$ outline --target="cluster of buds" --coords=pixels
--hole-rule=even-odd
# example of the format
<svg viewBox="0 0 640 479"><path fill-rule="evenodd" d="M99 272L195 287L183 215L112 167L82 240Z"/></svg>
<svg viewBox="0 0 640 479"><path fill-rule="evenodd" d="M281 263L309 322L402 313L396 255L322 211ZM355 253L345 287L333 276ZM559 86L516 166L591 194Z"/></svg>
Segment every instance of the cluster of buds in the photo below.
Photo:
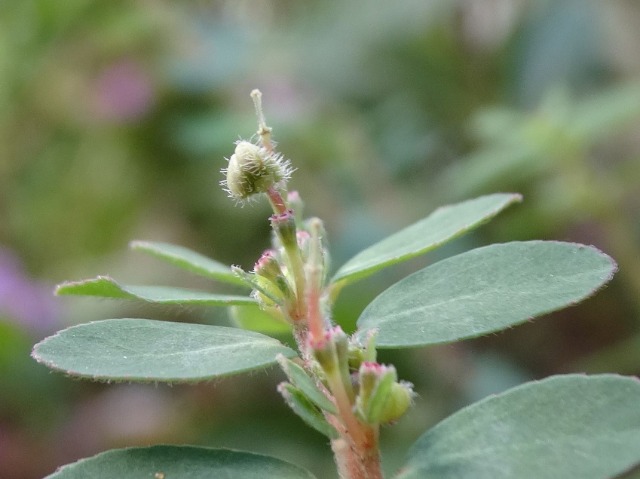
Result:
<svg viewBox="0 0 640 479"><path fill-rule="evenodd" d="M411 383L398 381L396 370L393 366L383 365L376 362L375 340L374 336L370 336L365 347L352 340L338 326L327 331L323 340L312 343L310 346L314 356L321 368L330 390L341 386L349 399L351 408L356 414L359 420L370 425L387 424L395 421L403 415L412 403L413 392ZM332 385L332 376L336 384Z"/></svg>
<svg viewBox="0 0 640 479"><path fill-rule="evenodd" d="M270 218L273 233L272 248L266 251L255 265L252 273L248 273L235 266L233 271L253 288L253 295L262 309L281 319L298 324L304 321L306 314L306 297L311 288L321 300L324 296L323 288L326 274L328 253L322 242L324 231L321 221L315 218L303 222L302 215L303 203L296 191L287 194L286 186L291 170L288 163L270 149L241 140L237 145L225 172L227 189L231 196L239 200L244 200L258 193L266 193L275 212Z"/></svg>
<svg viewBox="0 0 640 479"><path fill-rule="evenodd" d="M329 296L327 286L328 256L324 241L325 235L322 223L318 218L303 220L303 204L297 192L288 193L286 185L292 170L288 162L275 152L270 137L271 130L264 122L258 94L253 95L258 114L260 145L239 140L226 168L225 186L230 196L244 202L260 192L266 194L274 211L270 219L273 234L271 248L264 252L250 273L234 266L234 271L254 289L252 294L262 309L279 319L289 322L297 333L304 332L296 336L302 353L300 364L284 358L278 359L289 381L281 383L278 389L294 412L316 429L332 439L349 436L355 444L358 433L362 437L375 432L380 425L394 422L404 414L411 404L413 395L411 384L399 381L394 367L376 363L375 338L371 334L364 345L345 334L339 326L332 326L329 311Z"/></svg>
<svg viewBox="0 0 640 479"><path fill-rule="evenodd" d="M345 416L351 416L366 428L374 428L397 421L411 406L414 394L410 383L398 380L395 367L375 362L375 350L372 337L366 347L359 346L345 334L340 327L336 326L327 330L322 338L309 339L309 348L312 353L314 363L309 372L295 362L280 356L279 362L288 379L279 385L278 389L290 407L308 424L328 437L334 439L351 426L343 423Z"/></svg>

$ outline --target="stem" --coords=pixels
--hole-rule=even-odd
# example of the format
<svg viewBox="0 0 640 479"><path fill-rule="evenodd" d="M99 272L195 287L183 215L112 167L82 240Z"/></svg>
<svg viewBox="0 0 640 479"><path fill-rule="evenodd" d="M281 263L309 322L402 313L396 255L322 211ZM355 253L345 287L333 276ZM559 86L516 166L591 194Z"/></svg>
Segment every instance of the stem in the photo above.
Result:
<svg viewBox="0 0 640 479"><path fill-rule="evenodd" d="M306 297L307 305L306 303L307 311L307 324L312 338L318 339L322 337L324 331L322 314L320 308L320 303L319 290L312 284L308 284L308 291Z"/></svg>
<svg viewBox="0 0 640 479"><path fill-rule="evenodd" d="M306 294L307 308L307 322L312 338L319 339L322 337L324 329L324 320L322 314L320 302L322 287L322 278L324 273L322 248L320 236L321 224L319 219L315 218L310 221L309 227L311 235L310 242L309 256L306 268L306 272L307 290Z"/></svg>
<svg viewBox="0 0 640 479"><path fill-rule="evenodd" d="M260 90L254 89L250 95L253 100L258 121L258 129L257 134L260 136L262 145L266 150L272 153L274 149L271 139L271 128L267 126L262 107L262 94Z"/></svg>
<svg viewBox="0 0 640 479"><path fill-rule="evenodd" d="M330 322L323 314L323 301L331 301L337 294L338 288L326 290L324 286L328 257L322 246L323 223L317 218L310 221L308 229L311 235L308 255L303 256L297 234L299 226L301 205L300 200L293 200L299 223L291 223L289 207L281 191L272 186L265 192L275 214L272 218L272 226L284 249L282 260L288 269L288 280L293 282L295 294L295 305L287 297L285 314L292 320L294 336L305 368L322 386L322 391L335 403L338 410L337 414L325 413L326 420L338 431L340 437L331 441L331 445L341 479L383 479L378 444L379 424L371 425L359 420L354 409L356 398L348 361L348 338L340 329L339 336L333 336L332 343L327 344L326 337L330 337ZM262 107L262 93L256 89L251 92L258 123L257 133L262 147L270 154L275 154L271 134L272 129L267 126ZM318 376L316 359L323 358L324 382ZM323 347L315 350L308 345L317 343Z"/></svg>
<svg viewBox="0 0 640 479"><path fill-rule="evenodd" d="M379 431L378 426L370 426L359 421L353 411L352 401L346 389L338 367L327 376L327 382L336 402L340 418L344 424L344 428L341 432L343 437L335 441L344 441L344 445L332 442L332 447L336 456L336 460L341 476L345 479L383 479L380 463L378 440Z"/></svg>
<svg viewBox="0 0 640 479"><path fill-rule="evenodd" d="M331 441L331 444L339 474L340 479L384 479L381 468L379 451L378 446L378 431L370 429L367 434L366 443L359 445L355 444L348 438L340 438Z"/></svg>
<svg viewBox="0 0 640 479"><path fill-rule="evenodd" d="M287 205L285 201L280 192L276 190L272 185L267 191L267 195L269 199L271 205L273 209L276 214L281 214L287 212Z"/></svg>

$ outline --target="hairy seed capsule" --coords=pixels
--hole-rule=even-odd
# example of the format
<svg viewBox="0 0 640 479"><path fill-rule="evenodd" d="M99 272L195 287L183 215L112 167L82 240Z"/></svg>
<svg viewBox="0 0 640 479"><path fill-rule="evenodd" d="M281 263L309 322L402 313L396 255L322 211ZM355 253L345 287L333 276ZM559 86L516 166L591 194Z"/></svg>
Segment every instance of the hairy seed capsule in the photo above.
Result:
<svg viewBox="0 0 640 479"><path fill-rule="evenodd" d="M239 200L244 200L257 193L265 193L272 187L279 189L284 187L290 175L291 171L288 162L279 155L268 151L264 148L247 141L238 141L234 153L229 160L228 166L226 170L226 188L230 196Z"/></svg>

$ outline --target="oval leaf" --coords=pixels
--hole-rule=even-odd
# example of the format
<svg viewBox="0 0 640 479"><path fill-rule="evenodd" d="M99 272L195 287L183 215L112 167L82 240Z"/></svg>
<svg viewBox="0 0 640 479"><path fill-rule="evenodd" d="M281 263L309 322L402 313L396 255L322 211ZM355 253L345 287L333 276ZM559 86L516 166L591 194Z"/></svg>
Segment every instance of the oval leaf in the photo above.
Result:
<svg viewBox="0 0 640 479"><path fill-rule="evenodd" d="M423 435L409 451L407 464L398 475L398 479L533 479L548 478L579 479L608 479L631 468L640 461L640 380L613 375L591 376L565 375L529 383L471 405L446 419Z"/></svg>
<svg viewBox="0 0 640 479"><path fill-rule="evenodd" d="M246 286L245 283L232 272L230 267L216 261L192 250L181 246L160 242L138 241L130 242L130 248L134 250L146 253L154 257L196 274L223 282L239 285Z"/></svg>
<svg viewBox="0 0 640 479"><path fill-rule="evenodd" d="M122 299L136 299L159 304L183 304L217 306L223 306L247 304L254 304L255 300L247 296L216 294L180 288L157 286L123 285L107 276L99 276L96 278L74 282L67 282L60 285L56 289L56 295L72 295L93 296Z"/></svg>
<svg viewBox="0 0 640 479"><path fill-rule="evenodd" d="M428 252L461 235L489 220L512 203L521 201L521 196L517 194L492 194L452 205L440 207L427 217L400 231L359 253L340 268L332 278L333 282L343 281L352 282L365 277L383 268L409 259Z"/></svg>
<svg viewBox="0 0 640 479"><path fill-rule="evenodd" d="M616 268L615 261L595 248L582 245L556 242L533 241L497 244L473 250L439 262L407 277L380 294L363 312L358 321L361 338L368 330L377 329L377 347L408 347L449 342L500 330L538 316L579 302L610 280Z"/></svg>
<svg viewBox="0 0 640 479"><path fill-rule="evenodd" d="M223 449L215 449L186 446L168 446L163 445L144 448L131 448L108 451L62 467L46 479L172 479L209 479L214 478L259 479L269 478L278 479L314 479L313 475L304 469L276 458L245 452Z"/></svg>
<svg viewBox="0 0 640 479"><path fill-rule="evenodd" d="M276 357L279 353L292 358L297 353L274 339L258 333L227 327L137 319L110 319L75 326L59 332L36 345L32 354L35 359L51 368L71 375L100 380L133 381L195 382L261 368L276 362Z"/></svg>

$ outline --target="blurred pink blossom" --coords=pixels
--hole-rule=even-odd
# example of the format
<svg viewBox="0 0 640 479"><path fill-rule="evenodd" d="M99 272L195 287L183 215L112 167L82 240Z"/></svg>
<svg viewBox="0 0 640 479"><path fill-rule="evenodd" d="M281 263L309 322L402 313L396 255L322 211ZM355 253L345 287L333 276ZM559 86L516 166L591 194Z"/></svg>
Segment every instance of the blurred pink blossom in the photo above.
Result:
<svg viewBox="0 0 640 479"><path fill-rule="evenodd" d="M0 320L9 320L37 334L46 333L56 329L58 316L51 288L40 283L28 277L17 257L7 250L0 249Z"/></svg>
<svg viewBox="0 0 640 479"><path fill-rule="evenodd" d="M100 73L94 85L93 100L96 115L103 120L119 122L125 122L138 119L148 112L154 101L154 88L150 74L138 63L132 60L121 60L110 65Z"/></svg>

